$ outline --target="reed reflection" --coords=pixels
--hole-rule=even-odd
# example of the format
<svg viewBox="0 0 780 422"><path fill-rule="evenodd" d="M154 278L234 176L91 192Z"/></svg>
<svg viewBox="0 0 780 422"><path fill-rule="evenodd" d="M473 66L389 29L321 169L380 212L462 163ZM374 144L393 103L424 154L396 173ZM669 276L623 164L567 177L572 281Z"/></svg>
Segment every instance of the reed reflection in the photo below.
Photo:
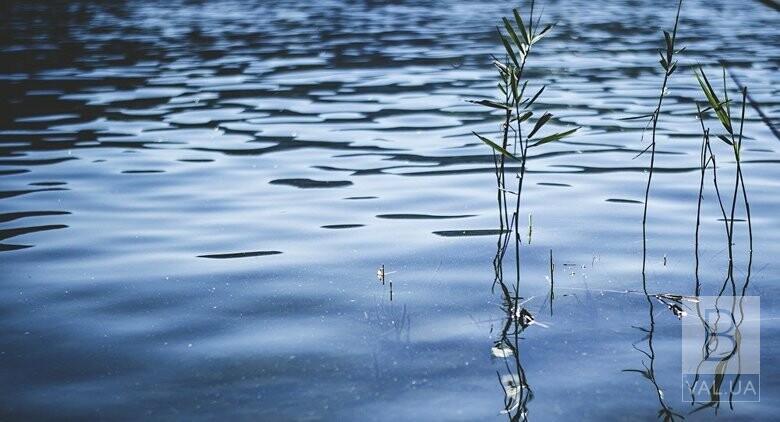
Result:
<svg viewBox="0 0 780 422"><path fill-rule="evenodd" d="M496 371L500 386L504 394L504 407L500 412L507 415L509 421L524 421L528 419L528 404L533 398L533 392L529 384L521 359L520 352L521 336L527 328L535 323L534 316L523 306L525 302L516 292L512 293L509 286L505 282L503 274L503 261L512 233L501 233L498 237L496 254L494 258L494 267L495 273L494 286L499 286L502 293L502 302L501 306L504 316L501 330L491 349L492 356L502 360L503 368ZM519 272L519 261L515 261L517 275Z"/></svg>

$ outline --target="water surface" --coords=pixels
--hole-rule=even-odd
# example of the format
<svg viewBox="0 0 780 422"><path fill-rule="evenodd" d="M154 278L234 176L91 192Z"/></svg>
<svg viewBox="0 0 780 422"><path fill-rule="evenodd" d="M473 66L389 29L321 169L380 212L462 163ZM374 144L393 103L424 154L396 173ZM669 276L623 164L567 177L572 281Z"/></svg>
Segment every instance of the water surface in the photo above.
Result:
<svg viewBox="0 0 780 422"><path fill-rule="evenodd" d="M517 4L508 2L368 1L267 2L217 0L202 2L13 2L2 7L0 23L0 257L2 288L0 295L0 414L3 419L212 419L222 416L251 420L490 420L503 418L505 395L498 378L507 375L506 361L492 350L504 322L500 295L491 289L498 231L492 154L470 132L497 133L500 118L465 100L495 95L495 82L489 56L502 51L493 26ZM519 341L520 359L533 394L524 417L544 420L653 419L664 405L693 420L710 420L716 413L681 401L680 321L662 305L650 306L641 291L641 214L647 157L634 158L646 145L642 122L617 120L652 111L660 84L656 49L663 47L659 29L671 27L675 5L626 0L545 1L545 19L559 23L528 63L532 87L549 84L536 106L556 114L548 130L583 126L576 136L533 153L521 214L522 233L533 220L533 231L522 247L522 288L528 310L547 327L531 326ZM659 150L649 218L648 290L658 293L694 294L693 249L700 137L693 98L701 99L689 66L700 62L714 75L722 58L773 124L780 124L780 13L758 1L690 1L685 1L678 43L687 46L671 84L659 129ZM779 142L754 108L746 110L744 168L756 231L749 295L762 296L762 403L722 404L718 417L766 420L777 414L778 283ZM705 193L700 251L702 294L718 294L728 264L720 214L709 188ZM636 370L652 362L642 351L652 327L654 377L665 394L661 404L655 387ZM554 302L549 296L549 250L556 259ZM743 284L747 259L739 253L736 273ZM382 264L387 273L384 286L375 276ZM744 236L736 238L736 251L747 250ZM723 181L732 178L723 159Z"/></svg>

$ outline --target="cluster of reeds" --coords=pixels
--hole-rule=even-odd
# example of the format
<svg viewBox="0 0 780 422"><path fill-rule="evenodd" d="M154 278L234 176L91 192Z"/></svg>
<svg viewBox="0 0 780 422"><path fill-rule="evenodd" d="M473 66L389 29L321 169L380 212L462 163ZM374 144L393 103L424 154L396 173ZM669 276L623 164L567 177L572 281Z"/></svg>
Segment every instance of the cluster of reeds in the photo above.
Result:
<svg viewBox="0 0 780 422"><path fill-rule="evenodd" d="M520 249L521 239L519 227L521 200L531 150L564 138L575 132L579 128L543 135L545 125L554 118L550 112L536 112L534 106L544 91L545 85L533 91L528 89L529 82L524 75L528 60L536 44L551 31L554 24L540 25L541 16L534 17L534 4L532 0L527 19L515 8L511 17L502 19L502 28L496 28L506 54L503 60L493 57L493 63L498 73L499 99L484 99L471 102L500 111L502 118L497 140L475 133L478 138L492 149L495 167L497 200L499 213L499 233L494 264L495 275L493 287L499 285L502 295L502 308L506 315L499 337L492 348L493 356L504 359L507 374L498 376L505 395L505 408L502 413L508 414L510 420L525 420L527 416L527 403L533 397L520 360L519 347L520 334L536 320L524 306L520 294ZM513 285L506 283L503 275L504 258L509 247L514 242L514 258L515 272ZM516 186L509 186L516 179ZM509 199L514 196L514 203Z"/></svg>
<svg viewBox="0 0 780 422"><path fill-rule="evenodd" d="M728 244L728 266L726 274L715 303L716 309L730 284L730 304L725 305L730 321L724 321L727 326L732 327L738 338L744 315L742 305L750 280L752 268L753 237L750 209L742 168L742 149L745 114L748 97L746 86L741 88L741 102L737 106L740 113L737 121L732 115L731 108L732 100L728 97L727 70L723 65L723 91L720 97L701 68L695 71L695 75L706 101L706 106L697 105L697 114L702 132L700 183L697 209L696 246L696 295L700 294L701 288L699 278L699 227L701 219L701 203L707 168L711 167L713 184L724 224L725 233ZM695 375L694 386L701 377L699 370L705 362L718 361L710 388L709 400L694 408L693 413L708 408L719 409L722 400L728 399L729 407L733 410L734 388L737 382L729 384L728 391L722 391L724 387L723 382L727 367L732 364L739 366L739 342L734 342L732 349L725 355L716 359L711 355L713 351L718 349L717 338L709 333L719 333L719 320L708 321L697 304L696 314L708 334L704 336L702 348L703 354ZM717 160L711 144L711 129L705 124L705 118L712 113L725 133L714 135L727 146L734 163L734 184L731 200L724 205L723 197L718 183ZM735 261L734 257L736 209L740 199L745 210L747 224L748 246L747 271L739 293L734 275ZM697 404L692 386L691 391L692 406ZM737 373L735 380L739 380L741 374Z"/></svg>
<svg viewBox="0 0 780 422"><path fill-rule="evenodd" d="M674 412L665 402L663 393L656 379L653 364L655 357L653 345L654 319L653 298L666 305L679 319L688 314L683 307L683 302L695 302L697 313L706 328L711 329L701 315L698 304L701 287L699 276L699 244L702 208L707 170L712 170L712 183L725 227L726 239L728 243L728 269L723 285L718 293L718 297L722 296L730 281L732 296L738 296L734 278L734 243L737 206L740 199L746 213L748 229L749 251L748 271L739 296L743 298L749 282L752 265L753 236L749 202L743 175L741 155L747 98L747 88L742 87L739 118L733 117L731 110L732 102L729 98L725 65L723 69L723 92L721 96L715 90L701 67L693 72L706 100L706 105L696 104L696 116L699 120L702 133L702 143L699 156L700 178L697 199L697 210L695 232L695 283L694 296L649 293L646 280L647 246L647 226L648 208L656 155L656 135L661 109L671 75L678 69L675 55L685 49L676 49L677 31L683 0L679 0L678 4L674 27L671 33L664 31L665 49L659 50L663 79L656 107L651 114L629 118L624 120L650 118L649 124L652 128L650 144L643 152L650 151L650 161L646 188L642 222L643 232L642 278L644 293L649 305L650 328L642 329L646 334L647 346L645 350L639 349L651 362L641 370L626 370L640 373L653 384L660 404L659 416L666 420L673 420L683 417ZM733 159L735 179L729 207L729 201L724 202L718 178L718 161L711 142L714 132L705 124L705 119L710 113L714 115L725 133L718 133L713 136L729 146L730 154ZM718 407L721 384L717 382L713 384L712 400L693 411L708 407ZM713 339L708 336L703 347L705 351L711 349L707 343Z"/></svg>
<svg viewBox="0 0 780 422"><path fill-rule="evenodd" d="M740 156L743 139L743 130L747 97L747 88L742 88L741 114L736 123L731 112L731 101L728 96L728 87L726 81L726 70L724 66L723 73L723 93L720 97L701 68L693 71L708 104L703 108L697 104L696 115L700 122L702 133L702 144L700 152L700 180L698 197L695 241L696 273L698 278L699 266L698 257L702 202L707 168L712 168L713 183L726 227L729 255L729 276L733 279L733 265L734 223L738 199L740 192L747 216L749 239L749 250L752 251L752 229L749 204L743 176ZM646 290L645 278L647 259L647 229L649 201L656 160L657 130L663 102L666 96L670 78L678 68L677 55L685 49L677 49L676 44L682 1L679 0L672 32L663 31L665 48L659 50L660 58L659 62L663 71L663 78L656 106L652 113L646 115L626 118L621 120L632 120L650 118L651 134L650 144L641 153L650 152L650 160L645 191L642 223L643 233L643 243L642 266L643 284ZM710 129L705 127L704 118L710 113L714 113L726 133L715 136L729 146L735 163L735 176L734 189L731 201L730 214L727 213L718 184L716 158L710 143ZM699 293L698 282L696 292Z"/></svg>
<svg viewBox="0 0 780 422"><path fill-rule="evenodd" d="M727 69L723 66L723 94L719 97L702 68L695 71L695 75L707 102L707 106L703 108L697 104L697 116L700 120L703 135L702 148L702 179L701 186L703 187L706 168L711 164L713 171L713 182L723 217L728 245L728 272L726 281L731 281L732 293L736 295L736 286L734 280L734 225L736 221L736 212L738 201L741 200L745 210L748 230L748 253L752 256L753 245L752 226L750 207L743 174L741 152L744 138L743 133L747 100L747 87L741 88L741 101L739 105L739 117L737 121L732 117L731 106L732 100L729 99L726 75ZM735 177L733 191L731 198L729 212L724 206L717 179L716 157L710 143L710 130L705 124L705 117L710 113L714 114L726 134L716 134L717 138L727 145L733 158L735 167L734 171ZM697 223L700 219L701 196L698 197L699 203L697 214ZM698 250L698 222L696 241ZM725 289L726 282L721 290Z"/></svg>
<svg viewBox="0 0 780 422"><path fill-rule="evenodd" d="M493 343L492 354L505 360L507 374L498 376L505 394L505 411L512 420L524 420L527 415L527 403L533 396L520 360L519 351L520 334L531 325L539 324L524 306L520 292L520 235L519 226L522 192L531 150L570 135L580 128L546 135L541 134L544 127L554 117L550 112L537 113L534 106L546 87L542 86L530 94L524 72L534 45L552 29L554 25L540 25L540 17L534 18L534 3L532 0L526 20L516 8L511 18L502 18L502 27L496 28L505 52L503 60L493 57L493 64L497 70L499 98L471 101L500 112L502 119L497 139L475 133L478 138L492 149L495 169L496 189L500 229L493 263L495 272L493 287L499 286L502 294L502 308L506 314L499 338ZM631 369L626 372L639 372L653 384L660 404L659 417L668 420L683 418L666 404L663 393L655 377L653 337L655 327L654 304L657 300L679 318L687 315L685 302L698 304L701 287L699 281L699 243L703 198L708 168L712 173L712 183L724 222L729 254L728 274L718 296L724 295L727 281L731 281L733 296L737 294L734 278L734 224L740 198L747 216L750 258L746 279L741 292L743 297L749 282L753 244L749 202L742 170L741 155L747 96L747 89L742 87L739 118L733 118L724 68L722 96L718 94L701 68L694 72L706 100L706 105L695 105L702 132L702 142L699 159L700 171L695 235L696 285L694 296L649 292L646 278L648 209L656 161L658 125L670 80L678 69L677 56L685 49L676 46L682 4L679 0L672 31L663 31L664 47L658 50L663 77L656 106L650 114L622 120L636 120L649 118L648 125L651 129L650 143L639 155L649 151L650 160L644 194L643 218L642 285L649 307L649 327L640 329L646 333L647 346L644 350L637 347L650 361L640 370ZM724 202L719 181L716 154L710 141L714 136L728 145L735 164L735 181L730 203ZM504 282L504 257L514 241L514 283ZM705 123L705 117L711 114L717 118L725 134L713 133ZM552 315L554 276L553 255L550 250L550 311ZM516 187L510 185L516 178ZM529 214L529 244L530 240L530 218Z"/></svg>

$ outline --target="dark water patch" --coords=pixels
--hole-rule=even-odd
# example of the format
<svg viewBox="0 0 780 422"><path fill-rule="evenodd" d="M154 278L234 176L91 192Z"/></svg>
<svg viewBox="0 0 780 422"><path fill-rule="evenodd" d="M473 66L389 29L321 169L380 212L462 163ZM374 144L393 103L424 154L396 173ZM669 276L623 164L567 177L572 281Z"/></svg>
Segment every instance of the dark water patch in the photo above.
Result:
<svg viewBox="0 0 780 422"><path fill-rule="evenodd" d="M0 223L7 222L22 218L31 217L42 216L63 215L67 215L72 213L64 211L25 211L23 212L14 212L4 213L0 214Z"/></svg>
<svg viewBox="0 0 780 422"><path fill-rule="evenodd" d="M615 203L632 204L643 204L643 202L638 200L625 199L619 198L610 198L605 200L607 202Z"/></svg>
<svg viewBox="0 0 780 422"><path fill-rule="evenodd" d="M221 259L227 259L240 258L253 257L275 255L283 253L279 251L249 251L247 252L228 253L218 254L213 254L199 255L198 258Z"/></svg>
<svg viewBox="0 0 780 422"><path fill-rule="evenodd" d="M0 252L5 252L23 249L31 248L33 246L31 245L24 245L8 244L0 243Z"/></svg>
<svg viewBox="0 0 780 422"><path fill-rule="evenodd" d="M4 170L0 170L0 176L11 175L21 174L30 172L28 171L30 170L22 169L2 169Z"/></svg>
<svg viewBox="0 0 780 422"><path fill-rule="evenodd" d="M31 186L60 186L68 184L66 183L68 182L50 181L45 181L43 182L33 182L28 184Z"/></svg>
<svg viewBox="0 0 780 422"><path fill-rule="evenodd" d="M192 163L202 163L213 162L216 160L212 159L178 159L177 161L181 162Z"/></svg>
<svg viewBox="0 0 780 422"><path fill-rule="evenodd" d="M59 157L61 158L41 159L20 159L0 160L0 165L13 166L25 166L48 165L62 163L62 162L79 159L75 157Z"/></svg>
<svg viewBox="0 0 780 422"><path fill-rule="evenodd" d="M353 184L351 181L324 181L301 178L294 178L292 179L280 179L272 180L269 184L293 186L304 189L313 188L335 188L349 186Z"/></svg>
<svg viewBox="0 0 780 422"><path fill-rule="evenodd" d="M346 229L363 227L366 225L362 224L335 224L333 225L325 225L321 226L321 228L328 229Z"/></svg>
<svg viewBox="0 0 780 422"><path fill-rule="evenodd" d="M261 148L251 148L231 149L211 147L198 147L192 148L193 151L212 152L217 152L231 156L250 156L263 155L271 153L310 148L333 150L343 150L371 152L385 152L397 150L376 146L356 146L349 142L323 141L315 141L296 139L287 139L283 137L275 138L268 138L257 136L255 141L266 141L273 142L277 145Z"/></svg>
<svg viewBox="0 0 780 422"><path fill-rule="evenodd" d="M162 170L125 170L120 173L127 174L148 174L163 173L166 171Z"/></svg>
<svg viewBox="0 0 780 422"><path fill-rule="evenodd" d="M578 173L591 174L604 174L613 173L636 172L643 173L647 171L648 167L623 167L619 166L609 167L596 167L572 165L555 165L554 167L571 169L575 169L579 170ZM700 167L687 167L663 168L655 167L653 172L658 173L672 174L681 173L686 173L696 171L700 171Z"/></svg>
<svg viewBox="0 0 780 422"><path fill-rule="evenodd" d="M345 200L361 200L378 199L378 197L374 196L350 196L352 197L348 197L342 198Z"/></svg>
<svg viewBox="0 0 780 422"><path fill-rule="evenodd" d="M45 188L43 189L20 190L8 191L0 191L0 199L7 198L24 195L32 193L40 192L55 191L65 191L70 189L62 188Z"/></svg>
<svg viewBox="0 0 780 422"><path fill-rule="evenodd" d="M485 236L496 235L509 232L505 230L504 231L497 229L471 229L469 230L458 230L438 231L434 231L433 234L444 237L464 237L481 236Z"/></svg>
<svg viewBox="0 0 780 422"><path fill-rule="evenodd" d="M381 214L376 216L377 218L386 219L418 220L423 220L450 219L454 219L474 217L475 215L471 214L463 215L444 215L422 214Z"/></svg>
<svg viewBox="0 0 780 422"><path fill-rule="evenodd" d="M740 163L761 164L780 164L780 159L756 159L746 160L742 159Z"/></svg>
<svg viewBox="0 0 780 422"><path fill-rule="evenodd" d="M571 185L563 183L545 182L538 182L537 185L542 186L562 187L571 187Z"/></svg>
<svg viewBox="0 0 780 422"><path fill-rule="evenodd" d="M67 225L58 224L56 225L45 225L39 226L25 227L6 229L0 230L0 240L4 240L10 238L22 235L43 231L53 230L67 228Z"/></svg>
<svg viewBox="0 0 780 422"><path fill-rule="evenodd" d="M421 165L417 166L401 165L395 166L388 166L375 168L355 169L342 168L331 166L313 166L313 168L326 171L343 172L350 172L352 176L375 175L386 174L386 170L414 168L425 168L436 167L432 165Z"/></svg>

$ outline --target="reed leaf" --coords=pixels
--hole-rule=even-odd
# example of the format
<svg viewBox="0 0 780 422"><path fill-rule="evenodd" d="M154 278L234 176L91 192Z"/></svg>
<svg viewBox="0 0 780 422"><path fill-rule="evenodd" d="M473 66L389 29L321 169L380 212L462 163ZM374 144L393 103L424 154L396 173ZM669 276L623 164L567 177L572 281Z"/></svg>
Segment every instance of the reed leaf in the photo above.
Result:
<svg viewBox="0 0 780 422"><path fill-rule="evenodd" d="M546 112L538 119L535 125L531 131L528 135L528 139L531 139L537 131L541 129L552 117L552 113Z"/></svg>
<svg viewBox="0 0 780 422"><path fill-rule="evenodd" d="M729 134L733 135L733 129L728 115L722 104L718 99L717 95L711 85L701 67L698 71L693 71L710 106L715 112L722 125L726 129Z"/></svg>
<svg viewBox="0 0 780 422"><path fill-rule="evenodd" d="M552 24L548 24L537 35L535 35L531 42L532 44L537 42L549 32L556 25Z"/></svg>
<svg viewBox="0 0 780 422"><path fill-rule="evenodd" d="M517 25L520 30L524 40L527 45L531 45L529 34L524 24L521 16L517 9L513 9L513 14Z"/></svg>
<svg viewBox="0 0 780 422"><path fill-rule="evenodd" d="M485 106L497 109L506 110L512 110L510 109L512 108L505 104L500 103L495 101L485 99L481 100L466 100L471 103Z"/></svg>
<svg viewBox="0 0 780 422"><path fill-rule="evenodd" d="M649 113L651 114L646 114L637 116L622 118L616 119L622 121L626 121L639 120L651 117L655 116L654 115L654 113Z"/></svg>
<svg viewBox="0 0 780 422"><path fill-rule="evenodd" d="M499 29L499 36L504 46L507 53L514 64L519 67L519 62L513 49L506 38L501 33Z"/></svg>
<svg viewBox="0 0 780 422"><path fill-rule="evenodd" d="M521 123L527 120L533 115L533 111L528 111L518 116L513 117L511 120L512 122L517 121Z"/></svg>
<svg viewBox="0 0 780 422"><path fill-rule="evenodd" d="M544 85L531 99L527 104L525 104L524 108L527 109L532 105L544 90L546 87L546 85Z"/></svg>
<svg viewBox="0 0 780 422"><path fill-rule="evenodd" d="M509 152L497 144L487 138L480 135L475 132L471 132L476 136L483 142L489 146L496 151L508 158L513 159L517 161L521 161L520 159Z"/></svg>
<svg viewBox="0 0 780 422"><path fill-rule="evenodd" d="M734 144L733 143L729 138L724 135L718 135L716 136L727 144L733 147Z"/></svg>
<svg viewBox="0 0 780 422"><path fill-rule="evenodd" d="M545 144L551 142L559 140L574 133L581 128L578 127L576 128L544 137L538 140L534 143L528 146L530 147L534 147Z"/></svg>

